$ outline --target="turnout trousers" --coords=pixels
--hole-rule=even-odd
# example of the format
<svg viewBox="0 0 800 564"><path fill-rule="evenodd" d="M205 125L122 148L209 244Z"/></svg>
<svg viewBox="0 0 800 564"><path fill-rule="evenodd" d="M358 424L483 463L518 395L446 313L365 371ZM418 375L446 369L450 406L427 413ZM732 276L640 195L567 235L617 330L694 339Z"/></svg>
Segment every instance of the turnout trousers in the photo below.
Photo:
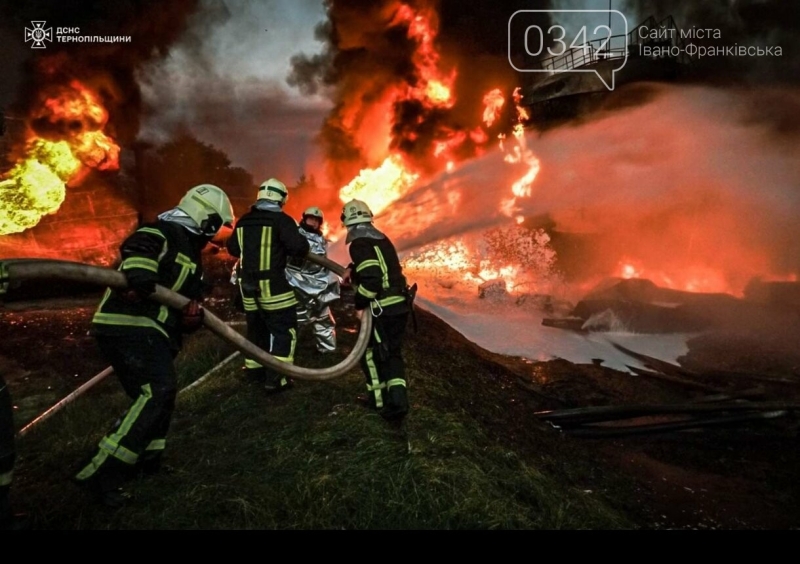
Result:
<svg viewBox="0 0 800 564"><path fill-rule="evenodd" d="M247 330L247 339L282 362L293 364L297 337L297 312L294 304L285 308L274 310L258 309L246 312ZM289 385L288 379L283 375L250 359L245 359L245 366L251 379L258 381L263 380L267 385L282 388Z"/></svg>
<svg viewBox="0 0 800 564"><path fill-rule="evenodd" d="M404 361L402 355L402 348L409 312L396 315L384 314L373 318L373 330L368 346L360 363L366 378L369 402L386 420L402 420L409 410ZM371 314L367 308L363 315Z"/></svg>
<svg viewBox="0 0 800 564"><path fill-rule="evenodd" d="M177 352L171 348L167 339L154 331L140 331L135 334L123 336L96 336L101 353L112 366L125 392L134 401L99 444L97 452L75 477L79 480L97 479L106 490L117 486L123 481L131 468L138 464L150 464L159 462L166 445L166 437L174 409L177 392L177 378L173 363Z"/></svg>

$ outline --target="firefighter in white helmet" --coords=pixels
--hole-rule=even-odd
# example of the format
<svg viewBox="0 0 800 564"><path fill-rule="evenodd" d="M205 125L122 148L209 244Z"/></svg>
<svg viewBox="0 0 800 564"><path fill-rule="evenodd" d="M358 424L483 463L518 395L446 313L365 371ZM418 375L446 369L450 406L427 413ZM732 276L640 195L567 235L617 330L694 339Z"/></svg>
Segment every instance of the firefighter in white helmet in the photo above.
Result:
<svg viewBox="0 0 800 564"><path fill-rule="evenodd" d="M288 261L286 276L289 283L294 289L298 301L297 314L299 325L312 325L317 352L324 354L335 351L336 347L335 321L328 305L340 298L339 279L337 275L324 267L300 258L295 258ZM320 207L309 207L303 212L298 231L310 242L310 252L327 258L328 242L322 232L324 217Z"/></svg>
<svg viewBox="0 0 800 564"><path fill-rule="evenodd" d="M77 483L87 487L105 505L119 507L129 498L121 488L123 481L139 472L150 473L159 472L177 392L177 375L172 361L182 347L182 334L194 332L202 326L202 250L218 233L224 225L232 226L234 216L230 200L223 190L212 184L201 184L190 189L173 209L159 215L157 221L142 225L121 244L121 269L127 280L127 289L119 291L107 289L93 318L92 330L101 351L113 368L132 404L98 445L98 449L83 465L74 478ZM162 305L148 299L158 284L191 299L182 310Z"/></svg>
<svg viewBox="0 0 800 564"><path fill-rule="evenodd" d="M285 271L288 257L306 257L310 248L308 240L299 233L297 223L282 210L288 198L288 188L274 177L260 184L256 203L237 221L233 235L226 241L229 254L239 258L237 282L239 286L247 322L247 338L280 361L293 364L297 335L297 298L286 277ZM268 394L286 391L293 385L290 379L274 370L250 359L245 359L246 379L255 384L263 386Z"/></svg>
<svg viewBox="0 0 800 564"><path fill-rule="evenodd" d="M414 289L408 287L395 247L389 239L373 225L373 215L367 204L359 200L351 200L343 206L341 219L348 232L346 240L352 261L343 275L343 282L352 282L357 285L354 301L355 308L359 316L372 314L374 330L361 363L367 382L367 396L360 398L370 407L377 410L389 422L400 423L409 410L402 346L409 314L412 310Z"/></svg>

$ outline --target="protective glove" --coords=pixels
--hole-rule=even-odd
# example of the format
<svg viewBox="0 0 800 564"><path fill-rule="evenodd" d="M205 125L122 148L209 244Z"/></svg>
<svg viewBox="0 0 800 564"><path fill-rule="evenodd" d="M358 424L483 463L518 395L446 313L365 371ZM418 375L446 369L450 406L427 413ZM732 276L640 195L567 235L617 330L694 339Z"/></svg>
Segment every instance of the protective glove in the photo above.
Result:
<svg viewBox="0 0 800 564"><path fill-rule="evenodd" d="M126 273L126 277L128 285L126 289L120 290L119 293L123 300L131 304L136 304L146 300L149 296L155 292L155 281L146 279L139 278L134 272Z"/></svg>
<svg viewBox="0 0 800 564"><path fill-rule="evenodd" d="M182 317L181 326L182 332L189 334L195 332L203 325L204 313L204 309L197 300L191 300L182 308Z"/></svg>
<svg viewBox="0 0 800 564"><path fill-rule="evenodd" d="M342 285L346 287L352 285L352 272L353 274L352 262L345 270L341 277Z"/></svg>

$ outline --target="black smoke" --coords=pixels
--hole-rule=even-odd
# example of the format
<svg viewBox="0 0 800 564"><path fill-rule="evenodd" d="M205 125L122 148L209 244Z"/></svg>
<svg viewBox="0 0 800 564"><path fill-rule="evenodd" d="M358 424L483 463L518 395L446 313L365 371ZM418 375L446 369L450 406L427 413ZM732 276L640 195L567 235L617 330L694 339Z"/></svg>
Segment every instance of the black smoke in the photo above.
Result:
<svg viewBox="0 0 800 564"><path fill-rule="evenodd" d="M401 151L416 168L428 173L433 165L429 159L435 145L457 135L467 138L460 150L467 157L477 148L467 134L481 123L482 99L487 90L500 87L508 96L520 82L520 76L508 62L508 20L517 10L550 8L549 0L503 2L440 0L325 0L329 20L317 27L316 36L324 45L321 53L313 56L299 54L292 58L292 71L286 82L307 94L323 91L329 95L335 105L318 136L329 163L330 181L340 184L347 183L363 166L379 164L369 161L370 150L360 133L369 123L371 109L395 89L414 88L422 81L413 58L418 45L409 35L409 25L394 18L405 5L420 14L426 14L438 31L435 46L441 55L440 68L444 71L456 68L457 76L454 86L455 104L451 107L428 105L417 99L401 99L391 109L391 147ZM513 42L512 59L521 59L520 42ZM549 20L544 13L538 17L544 27Z"/></svg>
<svg viewBox="0 0 800 564"><path fill-rule="evenodd" d="M171 44L184 32L187 18L197 8L198 0L174 0L167 2L152 0L120 0L111 2L27 0L22 2L4 4L0 11L5 29L14 31L23 43L23 30L34 21L47 21L46 26L53 29L53 41L43 49L30 50L28 56L16 61L22 65L13 75L22 78L13 88L17 92L12 108L13 113L29 116L42 101L42 95L49 89L77 80L98 93L110 115L106 132L123 145L134 141L139 130L142 107L141 91L135 73L144 63L166 55ZM57 41L56 32L57 27L79 28L81 36L130 36L130 42L65 43Z"/></svg>

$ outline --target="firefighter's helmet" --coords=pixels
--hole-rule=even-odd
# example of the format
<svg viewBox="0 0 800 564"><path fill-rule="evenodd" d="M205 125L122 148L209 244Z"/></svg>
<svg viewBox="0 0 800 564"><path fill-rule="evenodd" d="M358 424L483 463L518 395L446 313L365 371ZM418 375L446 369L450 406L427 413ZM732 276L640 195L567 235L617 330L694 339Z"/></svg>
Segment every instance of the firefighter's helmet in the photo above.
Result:
<svg viewBox="0 0 800 564"><path fill-rule="evenodd" d="M319 219L321 225L324 220L323 213L319 207L313 206L308 208L303 212L302 217L304 220L308 217L313 217Z"/></svg>
<svg viewBox="0 0 800 564"><path fill-rule="evenodd" d="M177 206L194 220L206 236L213 238L223 225L232 226L234 219L233 209L230 200L224 191L217 186L210 184L201 184L192 188L186 193Z"/></svg>
<svg viewBox="0 0 800 564"><path fill-rule="evenodd" d="M282 207L288 199L288 190L284 183L274 178L271 178L260 185L257 198L276 202Z"/></svg>
<svg viewBox="0 0 800 564"><path fill-rule="evenodd" d="M346 227L361 223L368 223L373 221L373 214L367 205L367 204L359 200L353 199L344 205L341 216L341 220Z"/></svg>

